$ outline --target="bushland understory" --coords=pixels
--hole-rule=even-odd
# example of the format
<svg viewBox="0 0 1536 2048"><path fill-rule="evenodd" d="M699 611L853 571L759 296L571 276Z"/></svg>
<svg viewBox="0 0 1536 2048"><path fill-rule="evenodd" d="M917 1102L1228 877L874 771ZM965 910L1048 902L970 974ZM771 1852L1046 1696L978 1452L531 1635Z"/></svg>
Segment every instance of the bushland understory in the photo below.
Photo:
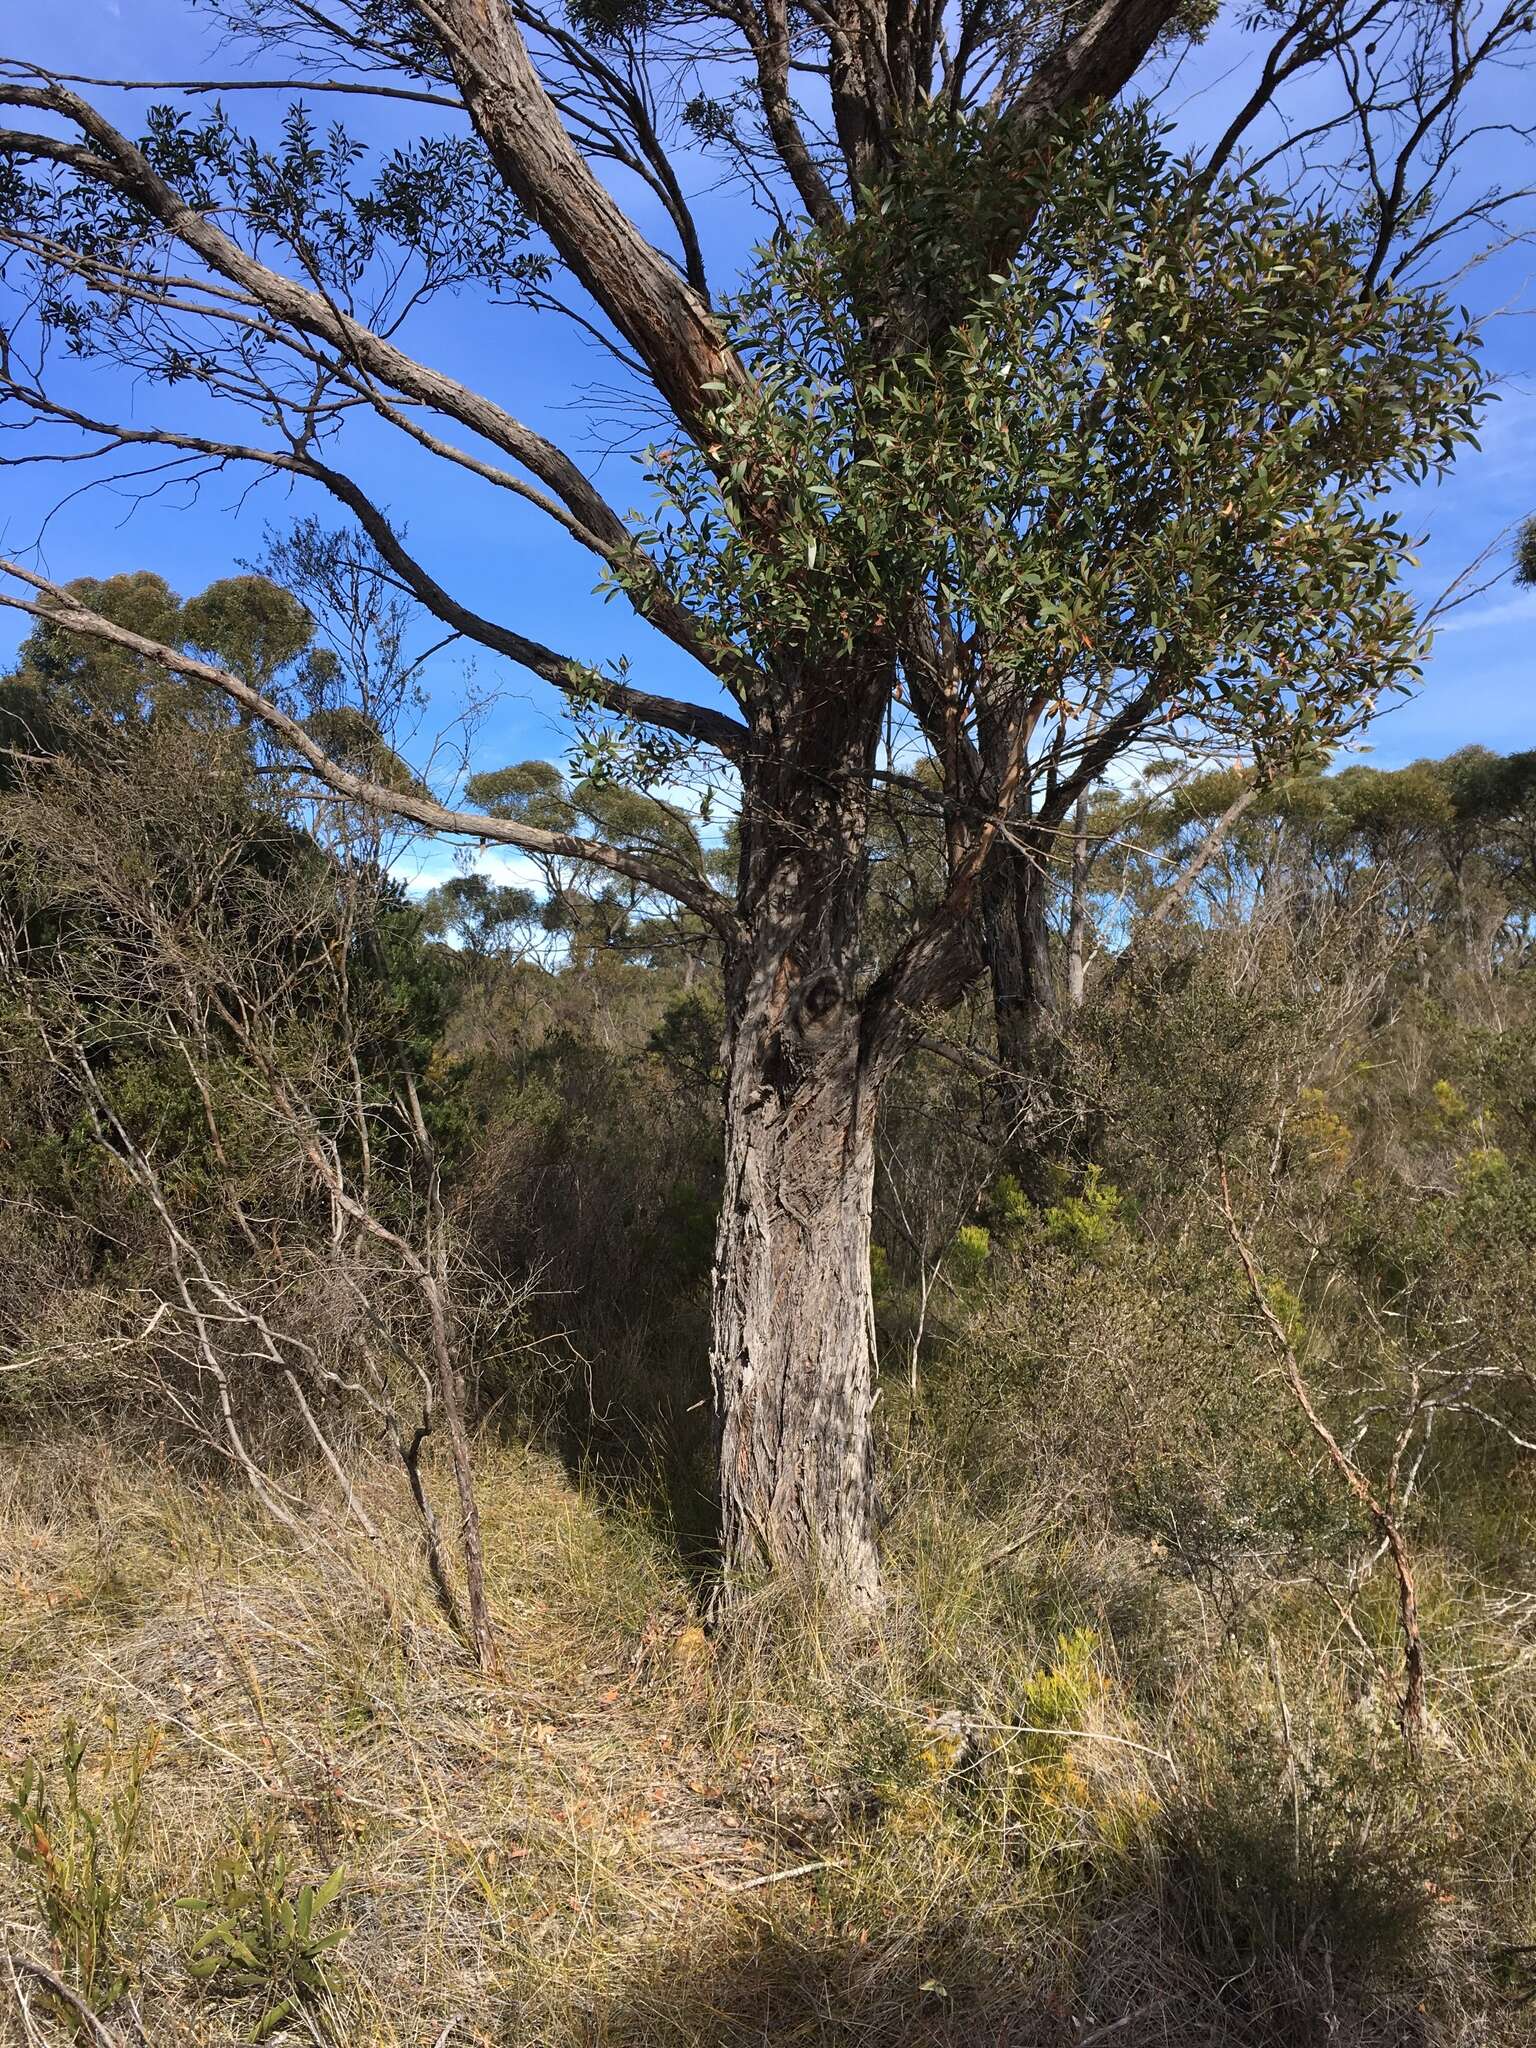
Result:
<svg viewBox="0 0 1536 2048"><path fill-rule="evenodd" d="M984 997L895 1070L878 1117L870 1273L877 1604L823 1608L814 1574L738 1580L721 1603L707 1333L717 1217L720 1006L693 933L606 899L564 899L558 948L531 893L452 886L415 908L372 865L230 800L219 867L183 789L204 770L180 723L150 725L153 770L9 799L7 1006L0 1014L0 1259L0 2026L26 2048L277 2040L429 2048L492 2044L1011 2044L1011 2048L1523 2048L1536 2024L1536 1763L1530 1570L1536 1033L1529 976L1529 756L1307 777L1260 795L1199 877L1198 905L1101 954L1000 1115ZM1231 776L1129 795L1139 839L1179 848L1232 808ZM1163 903L1159 866L1124 857L1101 899Z"/></svg>
<svg viewBox="0 0 1536 2048"><path fill-rule="evenodd" d="M14 1773L31 1756L49 1805L9 1808L2 1883L13 2039L214 2043L266 2038L391 2043L1521 2041L1529 1794L1518 1616L1431 1566L1466 1648L1423 1759L1405 1762L1387 1694L1361 1693L1354 1649L1315 1593L1279 1593L1239 1643L1191 1592L1171 1597L1153 1559L1051 1524L1015 1535L948 1512L919 1457L896 1551L899 1597L861 1642L828 1641L812 1613L756 1610L711 1640L662 1546L635 1516L602 1511L547 1457L482 1439L476 1455L503 1672L483 1676L423 1595L411 1518L386 1467L358 1479L382 1541L337 1540L327 1512L283 1532L243 1494L98 1439L20 1460L5 1483L0 1741ZM91 2031L49 1983L119 1994ZM1391 1600L1359 1617L1385 1662L1391 1653ZM332 1880L306 1936L280 1915ZM47 1828L47 1855L17 1859L28 1826Z"/></svg>

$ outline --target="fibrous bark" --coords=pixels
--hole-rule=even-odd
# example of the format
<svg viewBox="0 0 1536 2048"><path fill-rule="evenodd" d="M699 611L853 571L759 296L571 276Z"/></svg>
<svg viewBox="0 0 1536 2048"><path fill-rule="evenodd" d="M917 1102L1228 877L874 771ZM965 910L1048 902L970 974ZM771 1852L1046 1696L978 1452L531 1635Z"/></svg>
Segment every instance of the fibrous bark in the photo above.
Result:
<svg viewBox="0 0 1536 2048"><path fill-rule="evenodd" d="M806 1569L853 1607L872 1605L880 1593L874 1519L874 1353L870 1274L870 1224L874 1169L874 1090L860 1088L858 1024L835 998L828 1013L763 1036L749 1023L736 1030L728 1064L726 1181L714 1272L714 1397L720 1454L721 1530L727 1587L762 1568Z"/></svg>

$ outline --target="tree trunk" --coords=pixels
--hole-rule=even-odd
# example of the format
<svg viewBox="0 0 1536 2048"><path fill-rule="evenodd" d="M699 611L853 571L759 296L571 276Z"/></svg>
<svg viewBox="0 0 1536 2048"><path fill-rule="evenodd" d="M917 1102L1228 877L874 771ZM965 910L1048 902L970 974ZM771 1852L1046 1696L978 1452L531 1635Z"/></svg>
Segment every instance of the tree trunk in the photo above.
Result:
<svg viewBox="0 0 1536 2048"><path fill-rule="evenodd" d="M728 960L726 977L725 1180L714 1267L712 1366L721 1499L723 1597L767 1571L814 1580L823 1597L852 1611L880 1600L874 1489L875 1360L870 1270L875 1118L879 1088L895 1040L889 1031L872 1032L861 985L862 931L868 884L866 794L885 679L854 668L826 681L794 763L768 751L744 778L739 899L747 940Z"/></svg>
<svg viewBox="0 0 1536 2048"><path fill-rule="evenodd" d="M1048 921L1049 879L1043 862L1011 846L998 852L983 874L980 895L985 954L992 991L999 1062L1008 1073L1022 1079L1029 1073L1042 1030L1056 1014L1056 995L1051 966Z"/></svg>
<svg viewBox="0 0 1536 2048"><path fill-rule="evenodd" d="M727 1052L726 1179L714 1271L713 1384L719 1453L725 1595L766 1570L813 1578L825 1596L851 1609L868 1609L881 1598L874 1509L875 1358L870 1276L870 1229L874 1168L874 1087L861 1071L859 1015L824 981L803 994L782 1027L763 1030L764 1019L748 1014L733 1030Z"/></svg>
<svg viewBox="0 0 1536 2048"><path fill-rule="evenodd" d="M1071 860L1071 885L1067 969L1067 999L1069 1008L1075 1011L1082 1007L1086 991L1089 857L1087 824L1088 800L1086 794L1078 799L1074 812Z"/></svg>

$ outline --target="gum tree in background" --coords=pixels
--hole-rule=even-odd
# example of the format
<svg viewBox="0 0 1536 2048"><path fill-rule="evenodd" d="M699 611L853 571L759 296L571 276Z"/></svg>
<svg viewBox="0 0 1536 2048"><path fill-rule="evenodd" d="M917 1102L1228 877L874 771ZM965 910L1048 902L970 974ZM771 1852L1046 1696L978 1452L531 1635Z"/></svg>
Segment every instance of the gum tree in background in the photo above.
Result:
<svg viewBox="0 0 1536 2048"><path fill-rule="evenodd" d="M1178 158L1143 109L1110 105L1195 25L1172 0L1106 0L1093 10L753 2L564 17L493 0L234 0L215 11L261 65L215 92L154 87L127 128L67 81L17 59L0 73L0 218L8 291L0 390L22 459L58 452L270 474L333 500L399 589L457 633L562 690L597 770L654 789L710 760L727 767L740 809L735 887L721 892L689 833L598 835L499 801L476 813L377 779L258 677L131 634L21 563L6 601L218 687L331 790L426 826L592 867L675 902L712 932L725 956L726 1190L715 1257L714 1374L726 1584L763 1567L813 1568L839 1600L877 1599L869 1240L874 1122L883 1084L914 1034L990 966L999 1014L1030 1001L1040 882L1062 820L1126 750L1199 732L1282 753L1338 739L1414 672L1421 639L1397 578L1407 541L1378 493L1443 462L1472 427L1478 380L1460 323L1413 276L1499 226L1499 196L1444 198L1480 123L1461 119L1479 69L1522 50L1524 10L1314 4L1255 17L1254 60L1228 127L1205 159ZM697 701L653 693L481 613L423 560L348 467L348 425L366 412L509 520L536 509L590 554L615 592L698 664ZM517 389L474 390L406 346L413 315L433 295L477 288L574 321L611 348L656 436L652 524L626 522L567 453L519 419ZM878 951L865 922L875 796L938 819L945 866L932 898ZM690 150L723 153L777 227L734 294L712 290L681 166ZM305 108L380 103L420 119L415 140L375 145ZM279 94L281 122L243 134L225 103L253 87ZM1270 148L1294 91L1313 109L1295 141Z"/></svg>
<svg viewBox="0 0 1536 2048"><path fill-rule="evenodd" d="M23 1131L6 1242L10 1370L26 1378L68 1359L75 1385L110 1371L135 1401L159 1398L295 1534L294 1493L260 1448L262 1422L286 1414L325 1463L351 1522L375 1545L380 1533L345 1473L347 1417L365 1414L398 1459L416 1507L430 1581L444 1615L487 1669L495 1658L464 1396L471 1329L488 1350L518 1316L513 1296L467 1270L442 1199L437 1127L453 1132L452 1095L434 1097L430 1058L445 1008L445 977L387 868L376 808L346 806L289 773L259 720L238 716L224 692L122 644L80 636L48 620L26 638L14 673L0 677L0 1065L10 1126ZM317 636L315 619L291 593L256 575L225 579L184 603L152 572L76 588L77 599L153 646L201 650L262 683L321 701L311 723L368 760L373 776L409 787L410 772L367 732L355 708L324 703L344 668L356 694L374 703L409 686L412 660L393 639L389 598L349 608L343 650ZM421 1469L424 1443L445 1437L457 1495L463 1594Z"/></svg>

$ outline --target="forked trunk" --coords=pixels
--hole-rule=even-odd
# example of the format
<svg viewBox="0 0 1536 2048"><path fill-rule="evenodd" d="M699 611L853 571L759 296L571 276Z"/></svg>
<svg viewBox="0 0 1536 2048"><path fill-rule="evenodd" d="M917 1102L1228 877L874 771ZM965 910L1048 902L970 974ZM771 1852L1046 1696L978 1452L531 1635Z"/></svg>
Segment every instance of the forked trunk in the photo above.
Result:
<svg viewBox="0 0 1536 2048"><path fill-rule="evenodd" d="M728 1049L726 1186L718 1234L714 1284L713 1377L719 1450L725 1596L766 1571L814 1580L823 1596L852 1609L871 1608L881 1597L874 1508L875 1361L870 1276L870 1228L874 1167L874 1091L860 1078L858 1013L827 989L828 1011L816 1017L814 988L780 1030L735 1029Z"/></svg>

